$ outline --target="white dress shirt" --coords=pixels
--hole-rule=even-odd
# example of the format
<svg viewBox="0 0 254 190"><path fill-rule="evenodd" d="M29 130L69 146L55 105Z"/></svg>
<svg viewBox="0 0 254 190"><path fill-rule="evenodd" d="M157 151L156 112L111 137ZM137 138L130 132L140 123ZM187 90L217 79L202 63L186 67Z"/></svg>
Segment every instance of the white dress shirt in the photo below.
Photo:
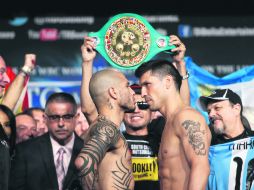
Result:
<svg viewBox="0 0 254 190"><path fill-rule="evenodd" d="M54 158L54 162L56 166L56 162L58 157L58 151L60 147L64 148L65 152L63 156L63 160L65 175L67 174L68 169L72 154L72 152L74 144L74 140L75 136L73 132L71 140L65 145L64 146L60 145L57 141L52 138L50 134L50 138L53 151Z"/></svg>

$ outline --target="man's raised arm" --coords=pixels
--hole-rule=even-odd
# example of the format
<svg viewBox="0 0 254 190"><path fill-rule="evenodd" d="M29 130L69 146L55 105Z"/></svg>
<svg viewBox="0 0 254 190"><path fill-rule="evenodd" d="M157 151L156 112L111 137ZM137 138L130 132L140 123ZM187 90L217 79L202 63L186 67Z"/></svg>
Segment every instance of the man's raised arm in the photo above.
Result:
<svg viewBox="0 0 254 190"><path fill-rule="evenodd" d="M22 93L23 88L24 90L24 85L26 81L30 75L33 70L35 66L36 56L35 54L26 54L25 56L25 60L24 65L21 69L20 71L12 82L4 95L2 102L2 104L6 105L7 106L13 111Z"/></svg>
<svg viewBox="0 0 254 190"><path fill-rule="evenodd" d="M93 73L93 62L96 55L94 39L89 37L85 37L83 45L81 46L82 58L82 72L81 91L81 109L84 114L86 117L89 124L90 124L95 120L98 115L98 113L94 103L90 95L89 88L89 83Z"/></svg>

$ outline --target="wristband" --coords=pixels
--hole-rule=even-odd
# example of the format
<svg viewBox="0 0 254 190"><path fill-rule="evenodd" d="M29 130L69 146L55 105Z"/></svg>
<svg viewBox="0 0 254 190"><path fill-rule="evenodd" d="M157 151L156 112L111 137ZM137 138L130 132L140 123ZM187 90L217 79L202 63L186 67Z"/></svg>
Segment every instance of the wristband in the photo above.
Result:
<svg viewBox="0 0 254 190"><path fill-rule="evenodd" d="M25 74L26 76L30 76L30 75L32 71L32 69L31 68L27 66L23 66L20 70L20 72Z"/></svg>
<svg viewBox="0 0 254 190"><path fill-rule="evenodd" d="M182 80L184 80L188 79L190 75L188 71L186 71L186 75L182 76Z"/></svg>

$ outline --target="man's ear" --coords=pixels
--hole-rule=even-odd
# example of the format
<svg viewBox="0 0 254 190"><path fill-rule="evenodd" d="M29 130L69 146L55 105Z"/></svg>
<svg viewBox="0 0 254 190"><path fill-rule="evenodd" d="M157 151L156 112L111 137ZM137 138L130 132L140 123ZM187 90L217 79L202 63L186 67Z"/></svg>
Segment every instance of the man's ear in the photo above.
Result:
<svg viewBox="0 0 254 190"><path fill-rule="evenodd" d="M235 111L236 109L238 115L239 114L240 114L242 108L240 104L238 103L233 105Z"/></svg>
<svg viewBox="0 0 254 190"><path fill-rule="evenodd" d="M117 92L115 88L111 87L108 89L109 96L113 98L113 99L117 99Z"/></svg>
<svg viewBox="0 0 254 190"><path fill-rule="evenodd" d="M173 80L172 76L171 75L167 75L167 77L166 75L164 79L163 79L165 83L166 89L169 89Z"/></svg>

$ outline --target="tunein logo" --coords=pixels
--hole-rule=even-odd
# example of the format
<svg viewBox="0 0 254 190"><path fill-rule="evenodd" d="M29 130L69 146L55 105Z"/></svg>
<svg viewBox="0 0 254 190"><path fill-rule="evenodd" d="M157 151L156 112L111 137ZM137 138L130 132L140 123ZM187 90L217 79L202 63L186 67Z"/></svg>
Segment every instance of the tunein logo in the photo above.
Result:
<svg viewBox="0 0 254 190"><path fill-rule="evenodd" d="M179 37L186 38L192 37L192 27L189 25L179 25L178 28L178 33Z"/></svg>

